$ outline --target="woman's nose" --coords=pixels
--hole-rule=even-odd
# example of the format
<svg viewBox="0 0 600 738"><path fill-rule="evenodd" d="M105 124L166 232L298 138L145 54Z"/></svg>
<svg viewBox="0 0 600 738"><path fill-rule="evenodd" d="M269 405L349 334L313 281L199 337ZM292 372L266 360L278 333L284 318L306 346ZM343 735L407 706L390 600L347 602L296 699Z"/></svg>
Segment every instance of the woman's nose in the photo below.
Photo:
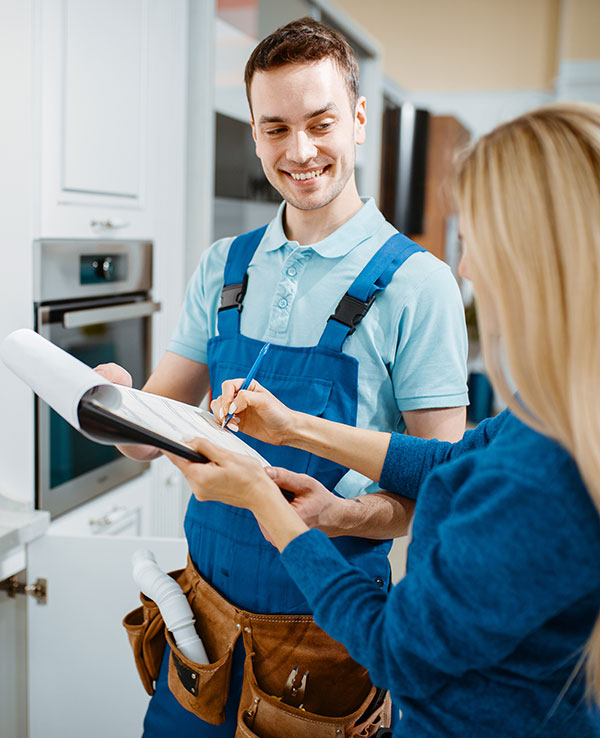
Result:
<svg viewBox="0 0 600 738"><path fill-rule="evenodd" d="M470 276L466 254L464 250L460 258L457 268L457 272L460 277L467 280L470 280Z"/></svg>

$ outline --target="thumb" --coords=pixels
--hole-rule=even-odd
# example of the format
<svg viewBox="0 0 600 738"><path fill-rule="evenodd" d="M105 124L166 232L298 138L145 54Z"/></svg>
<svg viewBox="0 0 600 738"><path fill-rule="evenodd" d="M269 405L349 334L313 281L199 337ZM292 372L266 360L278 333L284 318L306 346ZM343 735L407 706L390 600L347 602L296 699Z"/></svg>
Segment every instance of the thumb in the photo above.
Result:
<svg viewBox="0 0 600 738"><path fill-rule="evenodd" d="M210 461L221 463L225 461L229 456L229 452L222 447L217 445L205 438L200 437L196 437L191 439L185 439L185 444L205 457Z"/></svg>
<svg viewBox="0 0 600 738"><path fill-rule="evenodd" d="M281 467L266 467L265 471L272 480L282 489L288 490L296 495L309 491L309 486L308 482L312 479L308 475L296 473Z"/></svg>

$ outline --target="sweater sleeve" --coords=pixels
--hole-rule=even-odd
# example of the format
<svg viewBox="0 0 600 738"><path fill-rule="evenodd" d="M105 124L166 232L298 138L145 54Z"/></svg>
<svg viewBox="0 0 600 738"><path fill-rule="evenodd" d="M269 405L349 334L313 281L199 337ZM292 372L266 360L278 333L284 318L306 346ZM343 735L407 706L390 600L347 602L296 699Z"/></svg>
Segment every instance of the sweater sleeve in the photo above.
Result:
<svg viewBox="0 0 600 738"><path fill-rule="evenodd" d="M593 562L599 560L598 524L586 509L570 523L564 519L564 501L544 500L542 491L519 480L506 482L505 474L491 472L479 474L462 496L461 507L438 527L438 537L420 554L404 579L386 594L362 571L349 565L322 532L313 529L291 541L282 554L283 563L312 606L316 622L347 647L353 657L369 669L373 683L390 689L395 695L422 699L432 695L451 678L496 664L511 654L521 641L547 621L600 585ZM434 493L448 496L449 490L441 488Z"/></svg>
<svg viewBox="0 0 600 738"><path fill-rule="evenodd" d="M457 458L471 451L484 448L497 434L509 416L509 411L505 410L496 417L484 420L474 429L466 432L461 440L455 443L439 441L435 439L425 439L396 433L392 434L379 482L381 488L416 500L419 488L427 475L438 465Z"/></svg>

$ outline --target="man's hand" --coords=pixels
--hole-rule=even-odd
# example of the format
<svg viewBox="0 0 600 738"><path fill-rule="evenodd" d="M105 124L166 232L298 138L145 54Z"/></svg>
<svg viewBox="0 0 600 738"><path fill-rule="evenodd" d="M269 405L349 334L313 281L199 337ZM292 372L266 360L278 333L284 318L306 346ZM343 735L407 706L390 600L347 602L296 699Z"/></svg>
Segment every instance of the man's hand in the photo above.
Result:
<svg viewBox="0 0 600 738"><path fill-rule="evenodd" d="M94 367L94 371L95 371L106 379L113 383L125 386L131 388L133 385L132 376L122 367L115 363L106 363Z"/></svg>
<svg viewBox="0 0 600 738"><path fill-rule="evenodd" d="M119 365L111 362L94 367L94 371L112 383L131 388L133 384L132 378L129 372ZM118 445L117 448L123 455L137 461L149 461L160 456L160 451L152 446L146 445L135 445Z"/></svg>
<svg viewBox="0 0 600 738"><path fill-rule="evenodd" d="M279 467L267 467L265 471L281 489L294 493L295 497L290 504L308 527L320 529L330 537L351 536L381 540L406 535L415 505L415 501L385 490L361 495L351 499L344 499L332 493L319 482L307 475L295 473Z"/></svg>
<svg viewBox="0 0 600 738"><path fill-rule="evenodd" d="M294 493L294 498L290 503L309 528L318 528L331 537L341 534L339 527L344 511L344 500L331 492L319 482L306 474L300 474L278 467L267 467L265 471L281 489Z"/></svg>

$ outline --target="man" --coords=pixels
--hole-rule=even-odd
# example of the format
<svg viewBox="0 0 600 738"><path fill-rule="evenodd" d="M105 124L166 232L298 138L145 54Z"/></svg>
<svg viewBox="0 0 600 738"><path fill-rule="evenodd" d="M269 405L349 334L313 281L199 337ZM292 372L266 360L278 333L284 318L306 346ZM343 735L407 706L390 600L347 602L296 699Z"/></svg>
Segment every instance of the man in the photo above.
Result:
<svg viewBox="0 0 600 738"><path fill-rule="evenodd" d="M205 252L189 286L176 333L144 390L196 405L210 388L219 395L222 380L245 376L265 340L272 343L257 379L292 408L351 424L382 430L403 430L420 437L458 440L464 431L466 398L466 337L461 299L449 268L396 232L380 213L372 199L360 199L354 175L355 146L364 143L366 132L366 100L358 95L358 67L353 53L343 37L308 17L279 28L256 47L246 66L245 78L256 150L267 178L284 199L276 218L265 228L234 240L222 239ZM305 601L278 562L278 552L264 540L252 516L218 503L200 503L192 497L185 524L191 558L197 571L222 595L238 607L257 613L308 613ZM325 528L345 556L368 571L381 588L390 582L386 559L390 541L374 541L405 533L410 510L396 497L379 491L350 502L335 520L327 519L328 502L290 475L286 477L297 496L294 502L309 523ZM226 723L215 728L183 709L168 691L165 662L146 718L145 735L234 736L243 658L239 643L233 663ZM377 489L366 478L306 453L282 447L269 447L247 438L273 465L314 476L343 498L354 498ZM110 365L100 370L113 381L128 382L123 370ZM145 460L158 454L154 449L126 448L132 457Z"/></svg>

